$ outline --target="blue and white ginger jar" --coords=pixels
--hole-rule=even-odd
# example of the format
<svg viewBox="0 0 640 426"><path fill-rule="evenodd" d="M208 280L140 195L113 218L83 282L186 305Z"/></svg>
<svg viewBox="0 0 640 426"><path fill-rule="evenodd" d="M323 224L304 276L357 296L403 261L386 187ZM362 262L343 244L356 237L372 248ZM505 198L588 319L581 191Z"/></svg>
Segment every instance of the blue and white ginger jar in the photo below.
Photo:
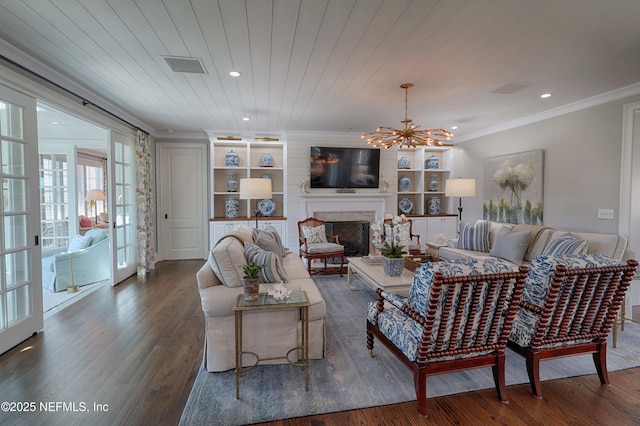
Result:
<svg viewBox="0 0 640 426"><path fill-rule="evenodd" d="M431 175L430 176L430 180L428 184L428 191L433 192L437 191L438 189L438 184L437 175L433 174Z"/></svg>
<svg viewBox="0 0 640 426"><path fill-rule="evenodd" d="M230 218L237 218L239 215L239 200L234 198L229 198L225 200L225 217Z"/></svg>
<svg viewBox="0 0 640 426"><path fill-rule="evenodd" d="M428 204L428 214L439 214L440 212L440 199L437 197L433 197L429 199Z"/></svg>
<svg viewBox="0 0 640 426"><path fill-rule="evenodd" d="M231 149L230 151L225 154L225 166L230 167L235 167L239 166L239 157L237 153L236 153Z"/></svg>
<svg viewBox="0 0 640 426"><path fill-rule="evenodd" d="M399 180L399 189L401 192L405 192L409 191L410 187L411 181L409 177L403 174Z"/></svg>
<svg viewBox="0 0 640 426"><path fill-rule="evenodd" d="M271 153L266 153L261 155L260 160L260 167L273 167L274 165L274 159Z"/></svg>
<svg viewBox="0 0 640 426"><path fill-rule="evenodd" d="M411 163L409 158L407 157L401 157L398 161L398 168L401 169L410 169L411 167Z"/></svg>
<svg viewBox="0 0 640 426"><path fill-rule="evenodd" d="M236 174L235 172L229 172L228 175L228 179L226 185L227 188L227 192L237 192L238 190L238 183L235 178Z"/></svg>
<svg viewBox="0 0 640 426"><path fill-rule="evenodd" d="M438 169L439 167L439 158L434 154L432 154L426 161L426 168L429 169Z"/></svg>

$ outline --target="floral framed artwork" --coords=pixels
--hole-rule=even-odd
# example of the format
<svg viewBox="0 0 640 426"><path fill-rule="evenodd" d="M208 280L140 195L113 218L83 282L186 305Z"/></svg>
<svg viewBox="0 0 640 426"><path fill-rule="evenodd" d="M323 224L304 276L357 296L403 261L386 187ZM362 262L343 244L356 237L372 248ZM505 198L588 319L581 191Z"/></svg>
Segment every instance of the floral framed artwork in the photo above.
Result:
<svg viewBox="0 0 640 426"><path fill-rule="evenodd" d="M495 157L486 158L484 162L484 174L483 183L484 195L483 218L498 222L519 224L520 223L542 225L543 221L543 188L544 150L531 151Z"/></svg>

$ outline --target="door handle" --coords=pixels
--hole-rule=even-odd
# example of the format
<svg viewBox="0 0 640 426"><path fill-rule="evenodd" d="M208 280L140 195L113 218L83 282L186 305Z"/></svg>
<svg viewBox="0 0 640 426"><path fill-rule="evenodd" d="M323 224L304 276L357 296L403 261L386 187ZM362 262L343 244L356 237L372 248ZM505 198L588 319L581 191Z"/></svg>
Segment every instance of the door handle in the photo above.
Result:
<svg viewBox="0 0 640 426"><path fill-rule="evenodd" d="M168 219L168 214L166 214L164 215L165 219Z"/></svg>

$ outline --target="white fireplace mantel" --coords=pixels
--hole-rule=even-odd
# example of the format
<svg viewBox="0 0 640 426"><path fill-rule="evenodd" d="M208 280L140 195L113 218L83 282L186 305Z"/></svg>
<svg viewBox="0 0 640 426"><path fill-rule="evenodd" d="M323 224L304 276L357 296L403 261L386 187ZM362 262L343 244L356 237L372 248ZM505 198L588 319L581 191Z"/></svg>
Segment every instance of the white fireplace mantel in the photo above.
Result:
<svg viewBox="0 0 640 426"><path fill-rule="evenodd" d="M375 212L375 221L383 220L386 210L386 202L385 198L394 195L390 193L373 193L369 194L347 193L342 194L334 193L330 193L313 194L305 193L298 196L302 199L305 217L312 217L319 212L354 212L371 211Z"/></svg>

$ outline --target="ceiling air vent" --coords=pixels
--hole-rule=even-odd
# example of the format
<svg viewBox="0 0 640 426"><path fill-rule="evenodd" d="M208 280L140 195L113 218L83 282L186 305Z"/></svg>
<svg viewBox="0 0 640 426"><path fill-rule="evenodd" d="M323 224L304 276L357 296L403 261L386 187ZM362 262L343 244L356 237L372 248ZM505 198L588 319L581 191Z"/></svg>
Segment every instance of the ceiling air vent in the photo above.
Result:
<svg viewBox="0 0 640 426"><path fill-rule="evenodd" d="M519 83L513 82L504 85L490 92L490 93L505 94L512 94L516 92L526 88L532 85L533 84L527 83Z"/></svg>
<svg viewBox="0 0 640 426"><path fill-rule="evenodd" d="M162 56L173 72L186 73L203 74L207 74L206 70L202 61L200 58L185 57L169 56Z"/></svg>

